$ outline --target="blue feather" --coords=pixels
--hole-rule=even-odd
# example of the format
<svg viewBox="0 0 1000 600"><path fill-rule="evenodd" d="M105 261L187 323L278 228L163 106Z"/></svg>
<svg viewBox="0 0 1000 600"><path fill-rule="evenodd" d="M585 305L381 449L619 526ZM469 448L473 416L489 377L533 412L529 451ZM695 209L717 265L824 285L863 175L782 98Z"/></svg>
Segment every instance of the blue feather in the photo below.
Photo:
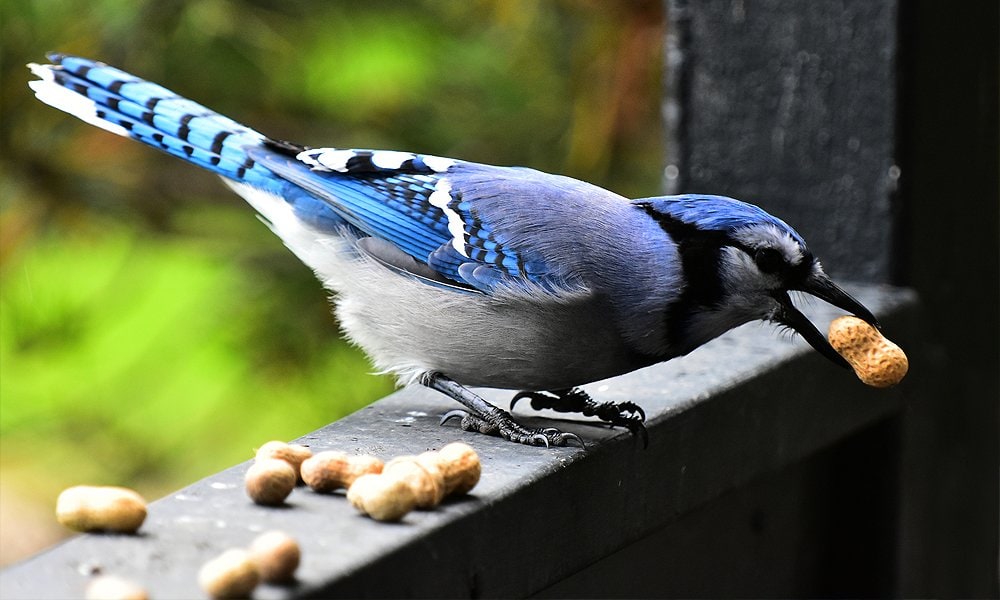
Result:
<svg viewBox="0 0 1000 600"><path fill-rule="evenodd" d="M755 224L770 224L788 232L796 241L805 246L804 240L789 225L754 205L727 197L714 195L687 194L681 195L639 199L633 202L637 204L649 204L657 211L671 216L678 220L701 229L729 233L736 229Z"/></svg>

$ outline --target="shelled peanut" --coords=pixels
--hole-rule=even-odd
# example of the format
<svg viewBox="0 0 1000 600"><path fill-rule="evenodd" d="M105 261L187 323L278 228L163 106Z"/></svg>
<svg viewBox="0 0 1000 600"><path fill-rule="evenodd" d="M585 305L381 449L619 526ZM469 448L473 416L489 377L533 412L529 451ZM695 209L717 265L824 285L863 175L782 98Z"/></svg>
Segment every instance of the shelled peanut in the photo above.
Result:
<svg viewBox="0 0 1000 600"><path fill-rule="evenodd" d="M249 548L250 557L257 567L261 580L265 582L275 583L286 582L292 580L301 560L301 551L297 542L289 535L281 531L273 530L262 534L253 540Z"/></svg>
<svg viewBox="0 0 1000 600"><path fill-rule="evenodd" d="M241 549L230 549L204 564L198 574L198 582L202 589L213 599L232 599L249 597L260 581L260 574L258 568L247 550Z"/></svg>
<svg viewBox="0 0 1000 600"><path fill-rule="evenodd" d="M417 456L400 456L389 461L385 466L382 473L383 477L399 480L404 483L412 490L417 508L428 509L440 504L445 496L445 482L444 475L436 460L421 459Z"/></svg>
<svg viewBox="0 0 1000 600"><path fill-rule="evenodd" d="M87 586L85 593L86 600L148 600L149 596L147 591L140 585L131 581L112 575L100 575L92 580Z"/></svg>
<svg viewBox="0 0 1000 600"><path fill-rule="evenodd" d="M264 444L255 452L255 462L246 473L245 484L247 493L255 503L263 505L281 505L301 479L301 464L313 454L308 447L274 440Z"/></svg>
<svg viewBox="0 0 1000 600"><path fill-rule="evenodd" d="M266 443L259 448L256 452L255 459L259 461L265 459L278 459L283 460L293 467L297 478L301 481L300 467L302 463L313 455L312 451L308 447L297 444L290 444L280 441L274 440Z"/></svg>
<svg viewBox="0 0 1000 600"><path fill-rule="evenodd" d="M82 485L65 489L57 498L56 515L59 523L71 529L84 532L97 531L124 533L133 533L137 531L147 516L146 502L136 491L127 488L112 486L86 486Z"/></svg>
<svg viewBox="0 0 1000 600"><path fill-rule="evenodd" d="M352 484L347 493L347 500L363 514L367 515L378 521L397 521L416 507L417 501L416 495L408 483L404 480L380 474L367 474L360 477Z"/></svg>
<svg viewBox="0 0 1000 600"><path fill-rule="evenodd" d="M255 503L263 505L281 505L295 487L298 477L294 467L284 460L273 458L263 458L255 462L247 471L245 477L245 488L248 495Z"/></svg>
<svg viewBox="0 0 1000 600"><path fill-rule="evenodd" d="M199 585L213 599L247 598L261 582L270 583L283 583L293 580L295 572L299 565L301 553L298 543L286 533L275 530L262 534L253 540L248 549L234 548L226 551L204 564L198 574Z"/></svg>
<svg viewBox="0 0 1000 600"><path fill-rule="evenodd" d="M828 336L831 345L851 366L861 381L869 386L884 388L898 384L908 372L908 359L900 347L886 338L875 328L861 319L851 316L843 316L834 320L830 325Z"/></svg>
<svg viewBox="0 0 1000 600"><path fill-rule="evenodd" d="M348 490L347 499L360 511L377 520L391 521L400 519L413 508L429 509L439 504L446 495L467 493L478 482L481 472L481 466L478 456L472 448L462 443L452 443L437 452L425 452L418 456L402 456L391 460L379 475L371 474L358 478Z"/></svg>
<svg viewBox="0 0 1000 600"><path fill-rule="evenodd" d="M479 481L481 474L481 462L476 452L468 445L461 442L453 442L442 447L437 453L436 461L444 476L446 495L460 495L468 493ZM422 454L421 457L436 454L431 452ZM431 460L435 460L432 455Z"/></svg>
<svg viewBox="0 0 1000 600"><path fill-rule="evenodd" d="M341 488L349 488L355 480L363 475L381 473L384 465L380 459L368 455L354 456L338 451L326 451L315 454L302 463L301 472L304 482L313 490L319 492L331 492Z"/></svg>

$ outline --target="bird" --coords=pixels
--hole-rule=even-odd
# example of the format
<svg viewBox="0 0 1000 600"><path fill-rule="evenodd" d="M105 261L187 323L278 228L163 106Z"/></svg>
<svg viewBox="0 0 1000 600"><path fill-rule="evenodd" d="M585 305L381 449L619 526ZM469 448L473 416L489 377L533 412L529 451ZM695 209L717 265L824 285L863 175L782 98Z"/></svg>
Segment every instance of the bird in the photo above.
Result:
<svg viewBox="0 0 1000 600"><path fill-rule="evenodd" d="M595 416L607 425L623 427L648 444L644 410L633 402L599 402L579 387L682 356L739 325L759 319L796 332L822 355L841 367L849 366L791 300L790 291L808 293L879 327L876 316L832 280L795 229L753 204L718 195L690 194L630 199L584 181L523 167L505 167L406 151L306 146L267 136L165 88L95 60L50 52L47 64L27 64L34 77L28 84L38 100L111 133L130 138L213 172L247 202L332 295L342 333L365 352L378 371L394 375L399 385L422 385L447 395L462 406L442 415L441 424L457 418L461 430L494 435L516 443L539 446L586 445L579 435L552 427L528 427L469 388L479 387L518 390L510 405L527 398L533 408Z"/></svg>

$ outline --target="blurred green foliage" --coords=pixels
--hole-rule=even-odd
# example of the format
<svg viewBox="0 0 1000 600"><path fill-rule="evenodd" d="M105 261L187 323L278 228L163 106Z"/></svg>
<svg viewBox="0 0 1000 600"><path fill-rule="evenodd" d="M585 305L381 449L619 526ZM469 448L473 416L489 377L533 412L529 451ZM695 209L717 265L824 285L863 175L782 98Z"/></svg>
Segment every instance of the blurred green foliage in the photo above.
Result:
<svg viewBox="0 0 1000 600"><path fill-rule="evenodd" d="M520 0L320 2L301 0L0 0L0 471L2 484L51 504L58 489L79 482L130 484L153 497L250 456L254 444L306 433L391 391L392 381L371 375L365 358L339 338L325 295L312 276L215 177L125 139L117 138L36 102L27 87L26 62L41 61L48 49L98 58L166 86L272 136L311 145L412 150L496 164L518 164L575 176L633 197L659 193L662 159L659 112L662 24L660 0L609 2L598 0Z"/></svg>

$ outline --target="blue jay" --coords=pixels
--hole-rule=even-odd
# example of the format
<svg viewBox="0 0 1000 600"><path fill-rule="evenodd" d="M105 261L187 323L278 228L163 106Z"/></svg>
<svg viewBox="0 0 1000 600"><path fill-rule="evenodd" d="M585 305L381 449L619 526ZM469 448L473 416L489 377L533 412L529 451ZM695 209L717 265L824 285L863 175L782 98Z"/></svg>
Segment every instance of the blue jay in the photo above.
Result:
<svg viewBox="0 0 1000 600"><path fill-rule="evenodd" d="M94 60L50 53L51 64L28 66L37 79L28 83L39 100L112 133L134 139L216 173L253 208L335 296L336 315L348 339L363 348L379 371L394 374L400 384L422 384L447 395L464 405L441 419L459 418L461 427L532 445L584 444L578 436L552 428L527 428L465 386L523 390L510 403L529 397L533 408L584 413L645 437L643 410L632 402L598 403L577 387L681 356L733 328L756 319L790 327L833 363L848 366L790 299L789 290L805 291L878 326L873 314L833 282L793 228L754 205L715 195L681 195L631 200L585 182L521 167L500 167L401 151L313 148L269 138L162 87Z"/></svg>

